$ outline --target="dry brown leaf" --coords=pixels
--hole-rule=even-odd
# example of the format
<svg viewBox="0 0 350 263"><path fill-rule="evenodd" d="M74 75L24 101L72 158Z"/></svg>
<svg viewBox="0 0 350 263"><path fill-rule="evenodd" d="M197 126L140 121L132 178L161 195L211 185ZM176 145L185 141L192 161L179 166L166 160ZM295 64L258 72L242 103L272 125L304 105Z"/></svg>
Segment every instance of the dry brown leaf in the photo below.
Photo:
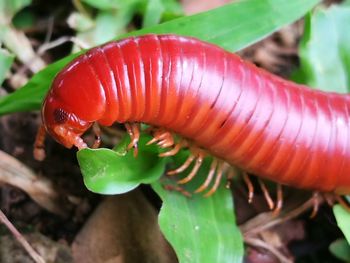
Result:
<svg viewBox="0 0 350 263"><path fill-rule="evenodd" d="M155 210L144 197L140 191L137 190L126 194L106 198L98 207L89 219L81 231L77 236L72 247L74 260L78 263L96 263L103 262L114 263L137 262L152 262L173 263L177 262L175 254L161 233L157 221L157 214Z"/></svg>
<svg viewBox="0 0 350 263"><path fill-rule="evenodd" d="M55 189L53 184L48 179L37 175L29 168L21 162L7 153L0 151L0 183L3 183L11 185L20 189L27 193L29 196L41 206L51 212L57 214L64 216L66 215L67 209L66 204L62 201L63 199L60 195Z"/></svg>

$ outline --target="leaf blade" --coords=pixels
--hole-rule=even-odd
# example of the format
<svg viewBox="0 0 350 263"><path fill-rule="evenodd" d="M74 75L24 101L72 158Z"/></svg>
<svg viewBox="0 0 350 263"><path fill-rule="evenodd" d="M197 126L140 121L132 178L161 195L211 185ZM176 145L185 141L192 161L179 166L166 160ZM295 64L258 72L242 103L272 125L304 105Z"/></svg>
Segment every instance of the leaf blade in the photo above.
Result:
<svg viewBox="0 0 350 263"><path fill-rule="evenodd" d="M84 149L77 152L77 157L84 180L84 184L90 191L101 194L121 194L132 190L142 183L149 183L157 180L164 172L166 159L158 159L158 149L154 146L145 146L146 141L149 141L150 137L148 136L141 136L139 143L139 153L137 159L133 155L133 151L127 151L126 148L129 142L129 138L127 137L119 144L115 150L103 148L93 149Z"/></svg>
<svg viewBox="0 0 350 263"><path fill-rule="evenodd" d="M350 244L350 213L344 209L340 204L333 206L333 212L336 218L337 224L342 231L348 243Z"/></svg>
<svg viewBox="0 0 350 263"><path fill-rule="evenodd" d="M305 29L306 33L301 42L300 49L301 67L295 73L294 80L305 83L312 87L327 91L346 93L350 92L350 48L348 44L350 41L350 35L345 33L350 26L350 6L340 5L335 5L328 9L318 8L315 12L307 21Z"/></svg>
<svg viewBox="0 0 350 263"><path fill-rule="evenodd" d="M159 216L159 223L162 231L166 238L172 245L181 263L188 262L199 262L203 263L220 262L242 262L243 256L243 243L242 236L235 222L233 202L231 192L222 184L211 197L205 198L200 194L187 197L176 191L171 191L164 189L163 185L173 185L174 181L170 179L163 179L161 182L157 181L152 184L152 187L162 199L163 203ZM204 164L204 168L200 169L197 175L190 183L185 185L185 189L192 193L200 185L207 174L211 159L207 159ZM187 175L185 171L177 177L180 178ZM182 152L182 158L176 158L182 160L175 163L182 163L184 155Z"/></svg>

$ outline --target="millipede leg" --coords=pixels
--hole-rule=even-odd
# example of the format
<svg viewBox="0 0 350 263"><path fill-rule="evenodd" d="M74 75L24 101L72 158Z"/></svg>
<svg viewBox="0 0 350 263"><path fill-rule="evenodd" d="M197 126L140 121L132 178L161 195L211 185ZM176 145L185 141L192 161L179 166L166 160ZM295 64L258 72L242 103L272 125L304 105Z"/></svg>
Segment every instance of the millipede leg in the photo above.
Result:
<svg viewBox="0 0 350 263"><path fill-rule="evenodd" d="M226 178L227 176L227 182L225 187L228 189L230 188L232 180L236 175L236 173L233 169L232 167L228 169L228 172Z"/></svg>
<svg viewBox="0 0 350 263"><path fill-rule="evenodd" d="M275 216L279 215L280 212L282 208L283 204L283 193L282 186L281 184L277 184L277 196L276 205L274 210L273 213Z"/></svg>
<svg viewBox="0 0 350 263"><path fill-rule="evenodd" d="M248 174L246 173L243 174L243 179L247 186L248 190L248 203L251 203L253 199L254 195L254 187L250 179Z"/></svg>
<svg viewBox="0 0 350 263"><path fill-rule="evenodd" d="M168 137L159 141L157 144L158 146L162 148L166 148L170 147L174 145L174 141L172 137L173 136L169 137Z"/></svg>
<svg viewBox="0 0 350 263"><path fill-rule="evenodd" d="M154 138L153 138L145 145L149 145L158 142L157 144L162 148L166 148L171 146L174 145L174 141L173 136L169 131L162 129L156 129L153 134ZM155 129L154 127L153 130Z"/></svg>
<svg viewBox="0 0 350 263"><path fill-rule="evenodd" d="M312 212L310 216L310 218L314 218L317 215L319 207L319 193L315 191L316 192L313 192L312 200L313 204L313 207Z"/></svg>
<svg viewBox="0 0 350 263"><path fill-rule="evenodd" d="M218 162L217 159L214 159L211 164L209 172L207 177L205 181L199 188L195 190L195 193L199 193L203 191L208 188L208 187L212 180L216 170Z"/></svg>
<svg viewBox="0 0 350 263"><path fill-rule="evenodd" d="M125 126L129 135L130 135L131 141L129 145L127 147L129 151L132 148L134 148L134 156L136 157L138 153L138 143L140 135L140 124L136 123L125 123Z"/></svg>
<svg viewBox="0 0 350 263"><path fill-rule="evenodd" d="M176 144L174 148L166 152L162 153L159 154L159 157L167 157L176 155L183 146L182 140L180 141Z"/></svg>
<svg viewBox="0 0 350 263"><path fill-rule="evenodd" d="M182 172L187 169L195 158L196 157L192 154L190 154L186 161L181 166L174 170L169 171L168 170L167 175L174 175Z"/></svg>
<svg viewBox="0 0 350 263"><path fill-rule="evenodd" d="M204 195L204 197L208 197L215 193L220 184L221 179L224 171L224 163L222 162L220 162L218 166L218 168L214 184L212 188Z"/></svg>
<svg viewBox="0 0 350 263"><path fill-rule="evenodd" d="M187 197L191 197L192 196L191 193L182 188L182 187L174 185L165 185L162 187L166 190L171 191L176 191Z"/></svg>
<svg viewBox="0 0 350 263"><path fill-rule="evenodd" d="M93 125L93 131L95 136L95 140L92 146L93 149L95 149L99 147L101 143L101 130L98 124L97 123L96 121Z"/></svg>
<svg viewBox="0 0 350 263"><path fill-rule="evenodd" d="M72 141L70 142L80 150L84 149L88 147L87 145L80 136L75 136L73 137L72 137L70 141Z"/></svg>
<svg viewBox="0 0 350 263"><path fill-rule="evenodd" d="M191 172L184 178L178 181L178 184L184 184L188 182L194 178L194 177L197 173L199 169L202 164L204 156L204 154L203 153L199 153L199 155L198 155L194 166Z"/></svg>
<svg viewBox="0 0 350 263"><path fill-rule="evenodd" d="M42 123L39 128L35 139L34 146L33 154L35 159L39 161L41 161L45 159L45 146L44 144L46 136L46 130L44 125Z"/></svg>
<svg viewBox="0 0 350 263"><path fill-rule="evenodd" d="M329 206L333 206L335 202L335 198L336 199L334 194L332 193L322 193L322 195L326 201Z"/></svg>
<svg viewBox="0 0 350 263"><path fill-rule="evenodd" d="M270 210L272 210L274 207L274 203L272 199L266 186L263 181L259 178L258 180L260 187L263 192L265 199L268 205Z"/></svg>
<svg viewBox="0 0 350 263"><path fill-rule="evenodd" d="M158 141L158 139L154 137L155 138L153 138L149 141L145 144L147 145L150 145Z"/></svg>

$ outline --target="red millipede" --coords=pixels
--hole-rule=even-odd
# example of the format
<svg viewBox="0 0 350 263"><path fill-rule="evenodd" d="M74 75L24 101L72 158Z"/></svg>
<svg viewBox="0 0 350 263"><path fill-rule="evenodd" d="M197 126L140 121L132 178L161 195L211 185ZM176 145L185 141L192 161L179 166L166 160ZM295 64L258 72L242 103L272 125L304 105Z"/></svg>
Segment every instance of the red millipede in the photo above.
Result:
<svg viewBox="0 0 350 263"><path fill-rule="evenodd" d="M185 183L194 177L201 164L203 157L208 153L215 157L207 179L198 191L202 191L207 188L216 170L216 186L220 180L224 167L223 162L239 167L246 171L285 185L306 189L343 194L350 194L350 100L348 95L320 91L285 80L266 71L217 46L193 38L174 35L157 35L152 34L110 42L92 49L75 59L62 70L56 77L42 107L43 127L38 135L36 144L37 150L43 147L44 129L58 142L69 148L74 145L80 149L87 147L80 136L95 122L104 126L109 126L116 122L125 123L132 138L132 144L136 149L139 132L138 123L145 123L155 127L155 140L162 147L174 147L162 156L175 154L181 147L190 146L192 154L183 166L169 173L174 174L184 170L191 162L195 162L192 172L180 183ZM184 139L174 144L171 133L179 134Z"/></svg>

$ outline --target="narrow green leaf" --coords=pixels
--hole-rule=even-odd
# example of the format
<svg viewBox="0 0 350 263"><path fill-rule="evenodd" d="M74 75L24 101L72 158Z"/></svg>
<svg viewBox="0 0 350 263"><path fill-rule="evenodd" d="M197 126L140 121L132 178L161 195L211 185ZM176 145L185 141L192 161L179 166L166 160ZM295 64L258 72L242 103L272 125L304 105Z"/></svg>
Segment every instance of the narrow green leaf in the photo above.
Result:
<svg viewBox="0 0 350 263"><path fill-rule="evenodd" d="M162 4L164 7L163 19L164 21L171 20L177 17L183 16L183 12L182 5L176 0L162 0Z"/></svg>
<svg viewBox="0 0 350 263"><path fill-rule="evenodd" d="M217 9L191 16L179 18L153 27L132 32L119 37L124 37L132 35L139 35L147 33L173 33L193 36L219 45L231 51L236 51L257 41L281 27L298 19L320 1L318 0L295 0L291 1L279 0L241 0ZM53 77L74 55L72 55L49 66L45 69L37 74L21 89L14 93L0 99L0 115L19 111L38 110L44 95L49 87Z"/></svg>
<svg viewBox="0 0 350 263"><path fill-rule="evenodd" d="M345 262L350 262L350 246L348 242L344 239L339 239L333 242L332 242L329 248L332 254L341 260Z"/></svg>
<svg viewBox="0 0 350 263"><path fill-rule="evenodd" d="M0 48L0 85L1 85L5 78L6 74L10 68L12 64L14 59L14 55L10 54L7 50Z"/></svg>
<svg viewBox="0 0 350 263"><path fill-rule="evenodd" d="M144 13L143 23L143 27L148 27L153 26L157 24L161 21L161 17L163 12L165 9L161 0L149 0L147 4L146 9Z"/></svg>
<svg viewBox="0 0 350 263"><path fill-rule="evenodd" d="M189 171L186 171L172 180L163 178L159 183L159 181L152 184L153 188L161 198L163 203L159 216L159 223L163 233L175 250L180 262L181 263L201 262L202 263L223 262L238 263L242 262L243 254L243 242L241 234L238 228L235 224L235 220L233 202L231 192L222 184L220 188L210 197L203 197L203 194L195 194L191 197L186 197L181 192L165 190L163 186L170 186L175 184L178 179L188 175ZM210 164L210 160L206 160L196 177L190 183L183 186L188 192L193 193L203 182L207 175Z"/></svg>
<svg viewBox="0 0 350 263"><path fill-rule="evenodd" d="M339 227L342 231L348 243L350 244L350 213L344 209L341 205L338 204L333 207L333 211L336 218L337 223Z"/></svg>
<svg viewBox="0 0 350 263"><path fill-rule="evenodd" d="M31 3L31 0L1 0L0 3L0 26L5 24L9 24L10 23L12 18L18 11Z"/></svg>
<svg viewBox="0 0 350 263"><path fill-rule="evenodd" d="M36 18L34 13L32 11L28 10L24 10L22 11L17 13L12 20L12 22L15 27L15 28L23 30L34 26Z"/></svg>
<svg viewBox="0 0 350 263"><path fill-rule="evenodd" d="M135 188L142 183L150 183L158 179L164 172L166 159L158 159L158 148L155 146L145 146L145 143L151 139L147 136L141 136L139 143L139 153L136 159L133 155L133 151L127 151L126 148L129 142L129 138L125 139L122 143L119 144L116 150L112 150L104 148L94 149L84 149L78 152L77 156L86 187L93 192L103 194L119 194L127 192Z"/></svg>
<svg viewBox="0 0 350 263"><path fill-rule="evenodd" d="M122 8L123 4L123 2L129 3L130 2L134 2L138 0L129 0L125 1L119 0L82 0L82 2L84 2L89 5L95 8L106 11L110 11L116 9L118 9Z"/></svg>
<svg viewBox="0 0 350 263"><path fill-rule="evenodd" d="M287 24L292 22L301 17L319 2L319 0L296 0L292 1L278 0L241 0L209 11L173 20L156 26L135 31L124 36L135 35L140 35L148 33L176 33L181 35L192 36L218 45L230 51L235 52L260 40L276 30Z"/></svg>
<svg viewBox="0 0 350 263"><path fill-rule="evenodd" d="M69 26L78 32L83 32L89 30L93 28L95 23L94 23L93 19L84 14L77 12L73 12L69 17L67 23L68 21Z"/></svg>
<svg viewBox="0 0 350 263"><path fill-rule="evenodd" d="M301 68L296 73L294 77L295 80L326 91L330 91L346 93L350 91L350 34L345 33L350 29L350 6L335 5L328 9L318 8L315 12L306 22L305 28L306 34L304 34L300 47Z"/></svg>

